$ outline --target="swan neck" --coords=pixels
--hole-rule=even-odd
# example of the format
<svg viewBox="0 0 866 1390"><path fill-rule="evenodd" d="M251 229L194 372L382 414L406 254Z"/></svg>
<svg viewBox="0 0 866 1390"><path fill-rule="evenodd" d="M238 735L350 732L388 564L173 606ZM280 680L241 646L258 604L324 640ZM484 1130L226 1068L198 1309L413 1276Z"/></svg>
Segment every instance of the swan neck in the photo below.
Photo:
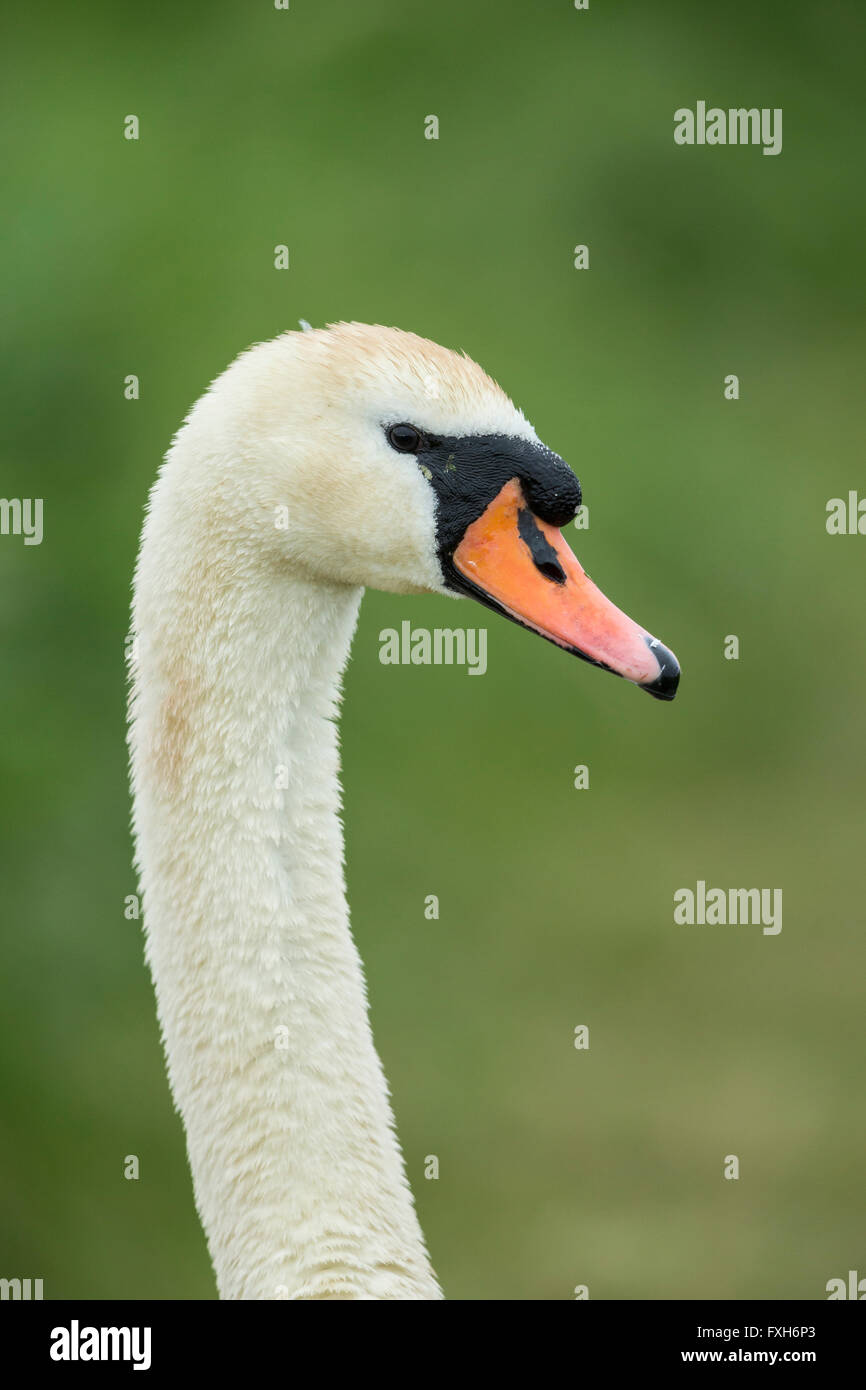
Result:
<svg viewBox="0 0 866 1390"><path fill-rule="evenodd" d="M247 569L210 534L198 544L181 528L185 512L155 489L136 576L134 660L130 737L137 858L143 894L146 940L174 1099L184 1121L197 1202L223 1299L441 1298L427 1255L395 1134L387 1089L369 1023L362 967L350 931L344 885L336 718L342 677L362 592L266 567Z"/></svg>

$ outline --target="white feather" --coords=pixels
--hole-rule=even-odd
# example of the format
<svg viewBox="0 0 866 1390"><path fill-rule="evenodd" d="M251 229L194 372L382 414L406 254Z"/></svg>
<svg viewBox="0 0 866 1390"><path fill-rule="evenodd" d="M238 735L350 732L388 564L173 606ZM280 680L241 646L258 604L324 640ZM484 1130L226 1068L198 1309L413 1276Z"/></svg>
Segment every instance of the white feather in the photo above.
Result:
<svg viewBox="0 0 866 1390"><path fill-rule="evenodd" d="M340 687L364 584L405 592L441 589L432 491L412 459L387 447L381 422L401 419L449 433L500 432L536 437L522 415L475 364L413 335L358 324L285 334L240 356L199 401L174 440L150 497L136 574L130 739L137 860L143 893L146 939L173 1095L184 1122L197 1203L223 1299L437 1299L441 1294L424 1246L394 1129L386 1082L372 1041L361 964L351 936L344 887L336 725Z"/></svg>

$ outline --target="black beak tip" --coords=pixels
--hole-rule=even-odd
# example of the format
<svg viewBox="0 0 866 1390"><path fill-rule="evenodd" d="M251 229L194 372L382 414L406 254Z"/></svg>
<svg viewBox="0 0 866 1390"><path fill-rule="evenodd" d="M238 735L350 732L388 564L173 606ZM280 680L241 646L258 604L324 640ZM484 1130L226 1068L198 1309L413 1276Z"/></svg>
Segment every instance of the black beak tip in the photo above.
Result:
<svg viewBox="0 0 866 1390"><path fill-rule="evenodd" d="M655 638L646 637L645 640L659 664L660 672L656 679L649 683L642 684L640 688L658 700L671 701L676 697L680 676L680 667L675 655Z"/></svg>

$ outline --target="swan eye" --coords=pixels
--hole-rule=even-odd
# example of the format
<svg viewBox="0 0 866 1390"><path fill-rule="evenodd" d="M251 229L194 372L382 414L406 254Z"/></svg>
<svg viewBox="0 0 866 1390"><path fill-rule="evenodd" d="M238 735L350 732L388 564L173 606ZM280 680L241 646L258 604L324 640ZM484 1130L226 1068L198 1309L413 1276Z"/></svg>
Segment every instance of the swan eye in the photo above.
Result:
<svg viewBox="0 0 866 1390"><path fill-rule="evenodd" d="M409 453L417 452L421 446L422 442L421 434L414 426L404 423L391 425L387 430L387 438L392 447L400 452Z"/></svg>

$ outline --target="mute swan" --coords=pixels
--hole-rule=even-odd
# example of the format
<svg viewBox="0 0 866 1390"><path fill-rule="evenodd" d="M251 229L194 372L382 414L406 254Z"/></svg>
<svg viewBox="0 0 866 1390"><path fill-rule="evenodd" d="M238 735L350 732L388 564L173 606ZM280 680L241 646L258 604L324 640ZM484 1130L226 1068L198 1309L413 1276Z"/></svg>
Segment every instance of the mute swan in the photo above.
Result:
<svg viewBox="0 0 866 1390"><path fill-rule="evenodd" d="M341 323L322 330L288 333L243 353L199 399L176 436L150 495L135 578L129 736L137 865L143 896L146 941L173 1097L185 1125L195 1196L223 1299L441 1299L419 1227L369 1022L361 964L350 933L344 889L336 717L341 682L364 585L396 592L468 595L596 665L625 677L661 699L673 699L679 672L674 655L612 605L586 577L558 529L573 517L582 495L576 478L493 381L473 361L397 329Z"/></svg>

